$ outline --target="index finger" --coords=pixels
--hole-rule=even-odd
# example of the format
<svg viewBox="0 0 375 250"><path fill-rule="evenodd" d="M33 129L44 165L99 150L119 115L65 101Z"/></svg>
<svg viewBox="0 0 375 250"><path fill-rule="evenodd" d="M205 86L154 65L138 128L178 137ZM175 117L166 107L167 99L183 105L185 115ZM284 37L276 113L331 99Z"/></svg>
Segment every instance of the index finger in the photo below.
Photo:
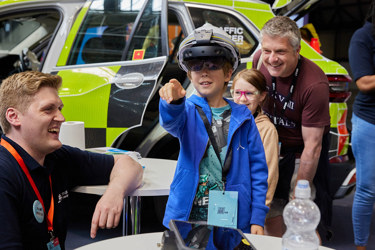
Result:
<svg viewBox="0 0 375 250"><path fill-rule="evenodd" d="M186 93L185 89L183 88L180 82L176 79L172 79L168 82L172 83L172 86L175 96L176 99L179 99L184 97Z"/></svg>
<svg viewBox="0 0 375 250"><path fill-rule="evenodd" d="M100 212L99 211L95 209L92 220L91 224L90 237L94 239L96 236L96 234L98 229L98 225L100 216Z"/></svg>
<svg viewBox="0 0 375 250"><path fill-rule="evenodd" d="M180 84L180 83L177 79L173 78L172 80L171 78L169 82L172 83Z"/></svg>

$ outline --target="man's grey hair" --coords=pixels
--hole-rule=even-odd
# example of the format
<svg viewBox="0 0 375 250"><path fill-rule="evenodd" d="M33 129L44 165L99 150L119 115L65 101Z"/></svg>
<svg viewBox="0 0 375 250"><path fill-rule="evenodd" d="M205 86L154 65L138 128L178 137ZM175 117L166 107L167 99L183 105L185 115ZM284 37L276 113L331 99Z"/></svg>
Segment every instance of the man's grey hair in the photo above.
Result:
<svg viewBox="0 0 375 250"><path fill-rule="evenodd" d="M261 43L264 35L266 35L272 37L278 36L279 37L287 37L291 45L295 51L300 47L301 38L301 34L299 29L296 23L288 17L284 16L277 16L267 21L261 30L260 35L260 39Z"/></svg>

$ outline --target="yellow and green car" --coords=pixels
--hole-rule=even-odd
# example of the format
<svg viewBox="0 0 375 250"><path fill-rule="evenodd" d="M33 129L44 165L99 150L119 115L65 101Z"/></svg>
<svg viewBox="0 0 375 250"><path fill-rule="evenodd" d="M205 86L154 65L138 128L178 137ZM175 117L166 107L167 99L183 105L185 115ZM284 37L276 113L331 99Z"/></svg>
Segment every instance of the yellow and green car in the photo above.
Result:
<svg viewBox="0 0 375 250"><path fill-rule="evenodd" d="M252 56L259 47L259 31L265 22L281 11L286 5L293 4L299 12L307 11L313 1L289 0L273 1L273 5L259 0L197 0L193 1L161 0L4 0L0 2L0 49L1 79L16 72L32 69L60 75L64 81L59 94L64 103L63 113L67 121L83 121L85 125L86 148L107 146L138 151L143 157L176 158L179 150L178 141L167 133L159 124L158 116L159 88L171 78L176 78L183 83L189 95L194 91L185 73L179 68L175 57L179 42L196 27L200 26L207 22L224 29L236 43L241 53L241 68L250 68L252 64ZM347 98L351 95L346 91L351 80L346 69L336 62L326 58L317 52L306 42L302 41L302 54L320 66L329 78L331 89L331 123L332 141L330 155L334 162L345 161L349 143L349 134L346 128ZM355 185L346 177L345 182L341 180L333 192L339 197L348 193ZM353 166L333 164L338 170L347 173L355 170ZM285 14L292 14L290 8Z"/></svg>

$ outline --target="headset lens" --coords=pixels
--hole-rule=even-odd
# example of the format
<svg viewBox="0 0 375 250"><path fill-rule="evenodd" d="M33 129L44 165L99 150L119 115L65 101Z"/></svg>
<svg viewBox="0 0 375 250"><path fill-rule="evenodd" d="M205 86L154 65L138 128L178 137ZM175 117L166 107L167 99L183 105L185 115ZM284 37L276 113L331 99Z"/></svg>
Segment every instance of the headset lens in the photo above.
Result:
<svg viewBox="0 0 375 250"><path fill-rule="evenodd" d="M214 58L200 59L195 59L187 61L186 60L186 65L189 70L192 71L200 71L205 67L209 70L217 70L222 69L223 66L225 62L224 58L218 57Z"/></svg>

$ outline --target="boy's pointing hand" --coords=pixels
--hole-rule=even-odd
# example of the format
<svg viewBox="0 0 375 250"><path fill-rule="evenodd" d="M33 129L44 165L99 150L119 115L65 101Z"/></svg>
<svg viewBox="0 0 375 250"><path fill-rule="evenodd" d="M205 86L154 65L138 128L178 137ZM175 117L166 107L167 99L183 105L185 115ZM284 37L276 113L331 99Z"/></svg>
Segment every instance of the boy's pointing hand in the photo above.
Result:
<svg viewBox="0 0 375 250"><path fill-rule="evenodd" d="M159 90L159 94L161 98L169 103L173 102L171 101L176 101L182 98L186 95L186 91L185 90L182 86L179 81L175 79L172 79L167 83Z"/></svg>

